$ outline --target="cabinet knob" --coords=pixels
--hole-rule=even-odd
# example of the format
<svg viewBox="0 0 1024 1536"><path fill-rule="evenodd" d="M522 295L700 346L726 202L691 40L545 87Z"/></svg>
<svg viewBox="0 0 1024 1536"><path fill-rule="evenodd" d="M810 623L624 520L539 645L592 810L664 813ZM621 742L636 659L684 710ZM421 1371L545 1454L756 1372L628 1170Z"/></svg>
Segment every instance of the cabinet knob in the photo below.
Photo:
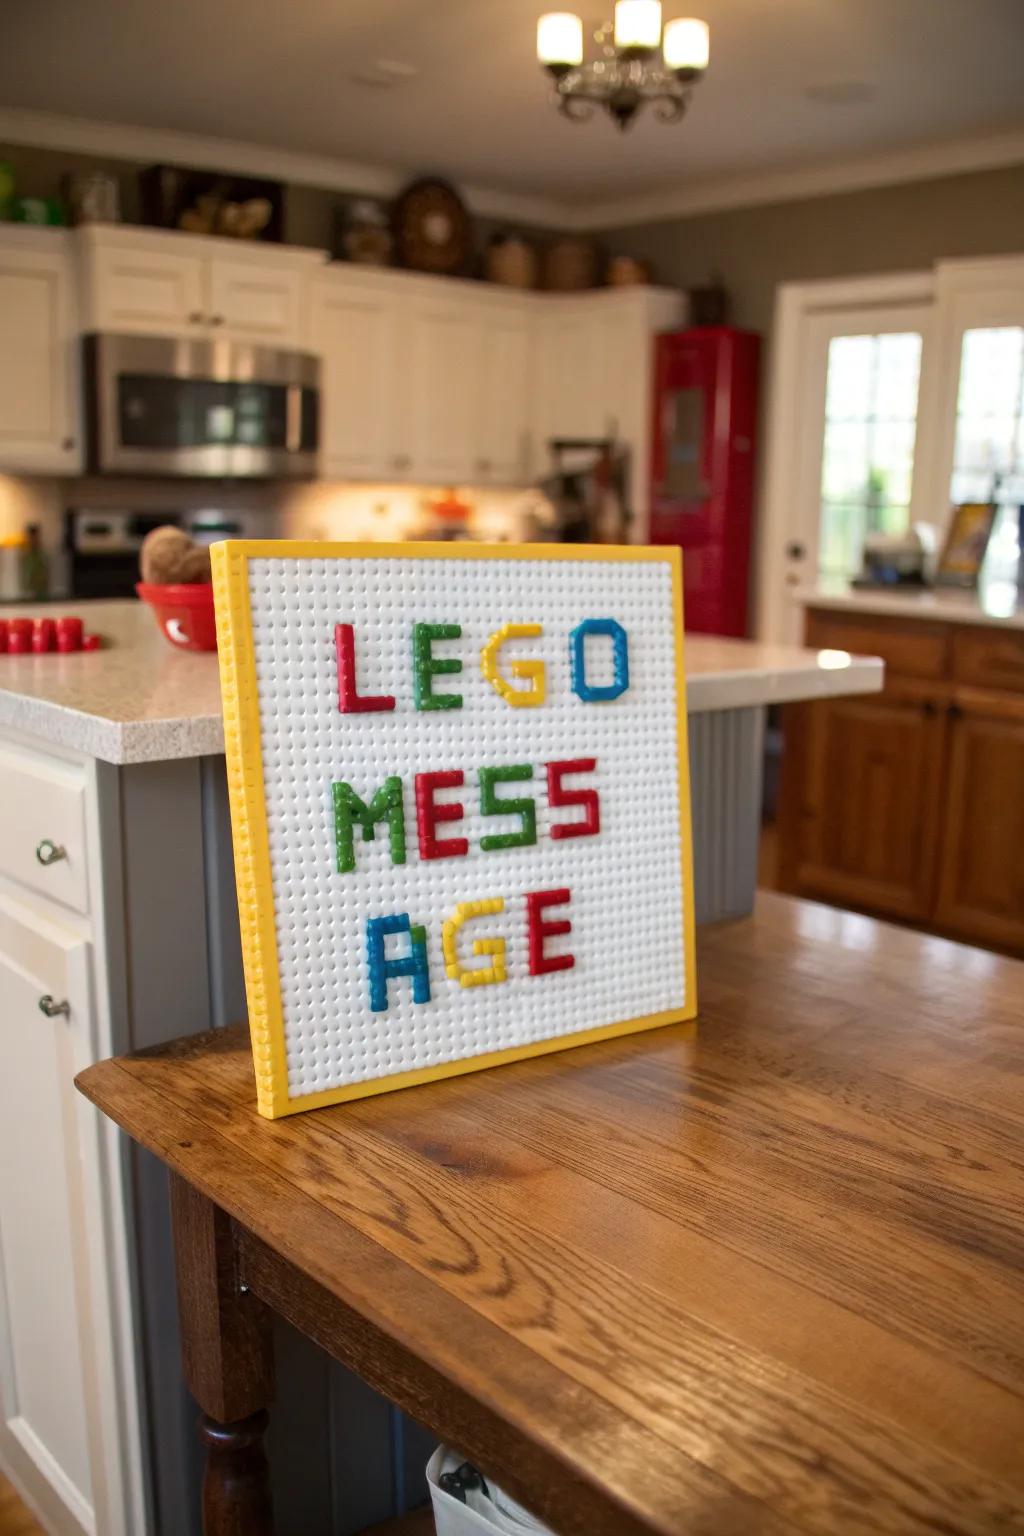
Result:
<svg viewBox="0 0 1024 1536"><path fill-rule="evenodd" d="M75 439L72 437L65 437L62 442L62 447L63 451L68 452L72 451L75 446Z"/></svg>
<svg viewBox="0 0 1024 1536"><path fill-rule="evenodd" d="M492 465L490 459L481 459L477 461L477 471L485 475L491 471Z"/></svg>
<svg viewBox="0 0 1024 1536"><path fill-rule="evenodd" d="M937 713L937 704L932 700L927 700L922 703L922 713L927 718L933 718Z"/></svg>
<svg viewBox="0 0 1024 1536"><path fill-rule="evenodd" d="M39 998L38 1008L46 1017L51 1018L70 1015L70 1005L67 1000L57 1001L48 993Z"/></svg>
<svg viewBox="0 0 1024 1536"><path fill-rule="evenodd" d="M806 556L807 551L803 543L796 541L791 541L786 546L785 552L787 557L792 560L803 560Z"/></svg>
<svg viewBox="0 0 1024 1536"><path fill-rule="evenodd" d="M225 324L225 317L222 315L216 314L210 317L210 323L214 326L219 326Z"/></svg>
<svg viewBox="0 0 1024 1536"><path fill-rule="evenodd" d="M395 455L392 461L393 467L397 470L404 470L408 468L410 463L409 457L405 455Z"/></svg>
<svg viewBox="0 0 1024 1536"><path fill-rule="evenodd" d="M961 718L963 714L963 708L955 703L951 703L947 709L947 714L949 719L955 721Z"/></svg>
<svg viewBox="0 0 1024 1536"><path fill-rule="evenodd" d="M194 311L189 314L188 319L191 324L198 324L202 323L203 317L202 313L198 311Z"/></svg>
<svg viewBox="0 0 1024 1536"><path fill-rule="evenodd" d="M67 858L67 853L65 848L49 839L43 839L36 845L35 854L38 862L43 866L47 866Z"/></svg>

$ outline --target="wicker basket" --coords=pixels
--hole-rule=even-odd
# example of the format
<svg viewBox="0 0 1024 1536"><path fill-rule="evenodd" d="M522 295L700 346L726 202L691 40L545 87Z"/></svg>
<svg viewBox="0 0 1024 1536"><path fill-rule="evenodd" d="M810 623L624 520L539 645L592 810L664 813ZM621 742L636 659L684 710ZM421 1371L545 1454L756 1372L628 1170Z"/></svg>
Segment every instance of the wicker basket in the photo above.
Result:
<svg viewBox="0 0 1024 1536"><path fill-rule="evenodd" d="M599 270L598 249L594 242L581 237L566 236L555 240L547 249L544 256L543 285L546 289L556 291L579 291L599 286Z"/></svg>

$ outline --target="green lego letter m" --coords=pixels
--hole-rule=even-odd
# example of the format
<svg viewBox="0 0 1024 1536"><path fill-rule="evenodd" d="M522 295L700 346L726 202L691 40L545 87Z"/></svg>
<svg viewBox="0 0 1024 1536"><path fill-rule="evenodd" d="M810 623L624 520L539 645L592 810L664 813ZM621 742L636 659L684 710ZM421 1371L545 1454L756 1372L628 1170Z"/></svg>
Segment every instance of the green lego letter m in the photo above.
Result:
<svg viewBox="0 0 1024 1536"><path fill-rule="evenodd" d="M335 782L332 786L337 872L344 873L355 870L354 830L356 825L362 828L364 841L373 839L375 824L387 819L392 863L396 865L405 863L406 855L405 826L402 779L395 775L385 780L367 805L347 782Z"/></svg>

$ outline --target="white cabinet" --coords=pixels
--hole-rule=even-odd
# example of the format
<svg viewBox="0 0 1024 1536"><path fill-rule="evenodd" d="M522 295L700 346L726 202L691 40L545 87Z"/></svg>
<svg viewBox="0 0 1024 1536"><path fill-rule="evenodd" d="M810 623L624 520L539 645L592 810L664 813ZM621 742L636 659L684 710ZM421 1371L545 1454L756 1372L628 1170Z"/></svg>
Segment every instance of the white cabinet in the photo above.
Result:
<svg viewBox="0 0 1024 1536"><path fill-rule="evenodd" d="M531 394L534 360L534 315L516 306L498 307L487 305L480 315L480 339L478 355L476 457L473 477L483 484L514 485L531 478Z"/></svg>
<svg viewBox="0 0 1024 1536"><path fill-rule="evenodd" d="M654 338L659 331L677 329L684 321L683 295L664 290L637 287L542 299L537 319L538 331L533 425L535 473L543 473L551 469L547 445L552 438L612 438L629 451L629 501L634 514L633 537L641 543L646 535L649 494L649 464L653 399Z"/></svg>
<svg viewBox="0 0 1024 1536"><path fill-rule="evenodd" d="M89 330L135 334L170 335L200 326L204 318L206 262L197 255L166 247L94 242L87 272Z"/></svg>
<svg viewBox="0 0 1024 1536"><path fill-rule="evenodd" d="M118 885L100 877L101 855L114 870L111 830L115 786L96 763L56 749L44 751L5 733L0 739L0 1002L4 1052L0 1082L0 1467L35 1505L53 1536L145 1536L148 1527L142 1471L143 1427L134 1355L125 1165L117 1131L74 1088L75 1074L113 1049L111 970L119 964L125 916ZM48 839L66 855L48 864L38 860L35 849ZM101 799L107 819L101 834ZM112 902L107 943L107 901Z"/></svg>
<svg viewBox="0 0 1024 1536"><path fill-rule="evenodd" d="M86 330L132 334L229 336L233 339L286 348L299 346L303 318L306 277L324 263L324 253L277 246L243 245L236 241L124 227L92 226L76 232L81 257L82 305Z"/></svg>
<svg viewBox="0 0 1024 1536"><path fill-rule="evenodd" d="M4 1026L4 1060L0 1083L0 1439L14 1464L27 1462L29 1480L39 1477L66 1517L55 1530L95 1531L91 1431L85 1384L91 1367L88 1274L83 1227L81 1177L76 1137L75 1068L86 1055L79 1042L89 1034L89 946L73 932L0 895L0 1012ZM39 1004L49 998L48 1007L66 1009L48 1018Z"/></svg>
<svg viewBox="0 0 1024 1536"><path fill-rule="evenodd" d="M0 232L0 471L75 473L80 468L82 455L78 402L79 370L71 256L64 232L12 228Z"/></svg>
<svg viewBox="0 0 1024 1536"><path fill-rule="evenodd" d="M322 357L321 430L321 468L325 475L346 479L392 479L407 472L411 462L409 443L405 440L404 377L399 350L401 312L391 296L370 286L347 283L333 271L313 282L307 347Z"/></svg>
<svg viewBox="0 0 1024 1536"><path fill-rule="evenodd" d="M407 331L410 388L409 405L411 425L412 475L427 482L464 482L472 480L479 453L478 420L480 357L480 329L472 307L441 293L429 301L414 300L410 307Z"/></svg>
<svg viewBox="0 0 1024 1536"><path fill-rule="evenodd" d="M224 327L233 335L269 345L286 347L297 345L302 313L303 273L295 268L274 266L262 261L246 261L216 258L208 266L208 311L210 326Z"/></svg>
<svg viewBox="0 0 1024 1536"><path fill-rule="evenodd" d="M584 301L550 299L538 317L538 339L536 409L536 434L542 464L546 459L546 441L551 438L593 438L605 435L607 425L602 407L601 390L602 379L599 364L602 316Z"/></svg>

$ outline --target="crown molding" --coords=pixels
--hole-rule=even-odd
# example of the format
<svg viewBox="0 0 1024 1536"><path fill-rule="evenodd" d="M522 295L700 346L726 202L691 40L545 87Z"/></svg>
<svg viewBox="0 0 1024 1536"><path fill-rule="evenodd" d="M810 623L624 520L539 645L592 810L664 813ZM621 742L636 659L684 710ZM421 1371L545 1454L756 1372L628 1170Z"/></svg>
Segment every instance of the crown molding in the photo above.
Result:
<svg viewBox="0 0 1024 1536"><path fill-rule="evenodd" d="M571 203L554 196L518 194L491 188L459 185L468 206L480 215L564 231L592 232L771 203L785 202L1024 164L1024 127L984 136L945 141L853 158L820 161L767 172L710 178L632 197ZM0 142L146 162L170 162L243 175L270 176L288 183L334 191L391 197L407 183L414 171L270 148L240 141L101 122L31 110L0 108Z"/></svg>
<svg viewBox="0 0 1024 1536"><path fill-rule="evenodd" d="M566 210L562 227L592 231L772 203L778 203L1024 164L1024 127L980 137L943 141L853 158L820 161L773 171L707 179L635 197L590 203Z"/></svg>
<svg viewBox="0 0 1024 1536"><path fill-rule="evenodd" d="M129 126L17 108L0 108L0 142L145 162L183 164L213 171L273 178L290 184L316 187L322 190L392 197L406 185L417 171L270 148L241 141L192 134L187 132ZM471 210L481 215L554 228L565 228L564 208L559 200L460 184L460 192Z"/></svg>

